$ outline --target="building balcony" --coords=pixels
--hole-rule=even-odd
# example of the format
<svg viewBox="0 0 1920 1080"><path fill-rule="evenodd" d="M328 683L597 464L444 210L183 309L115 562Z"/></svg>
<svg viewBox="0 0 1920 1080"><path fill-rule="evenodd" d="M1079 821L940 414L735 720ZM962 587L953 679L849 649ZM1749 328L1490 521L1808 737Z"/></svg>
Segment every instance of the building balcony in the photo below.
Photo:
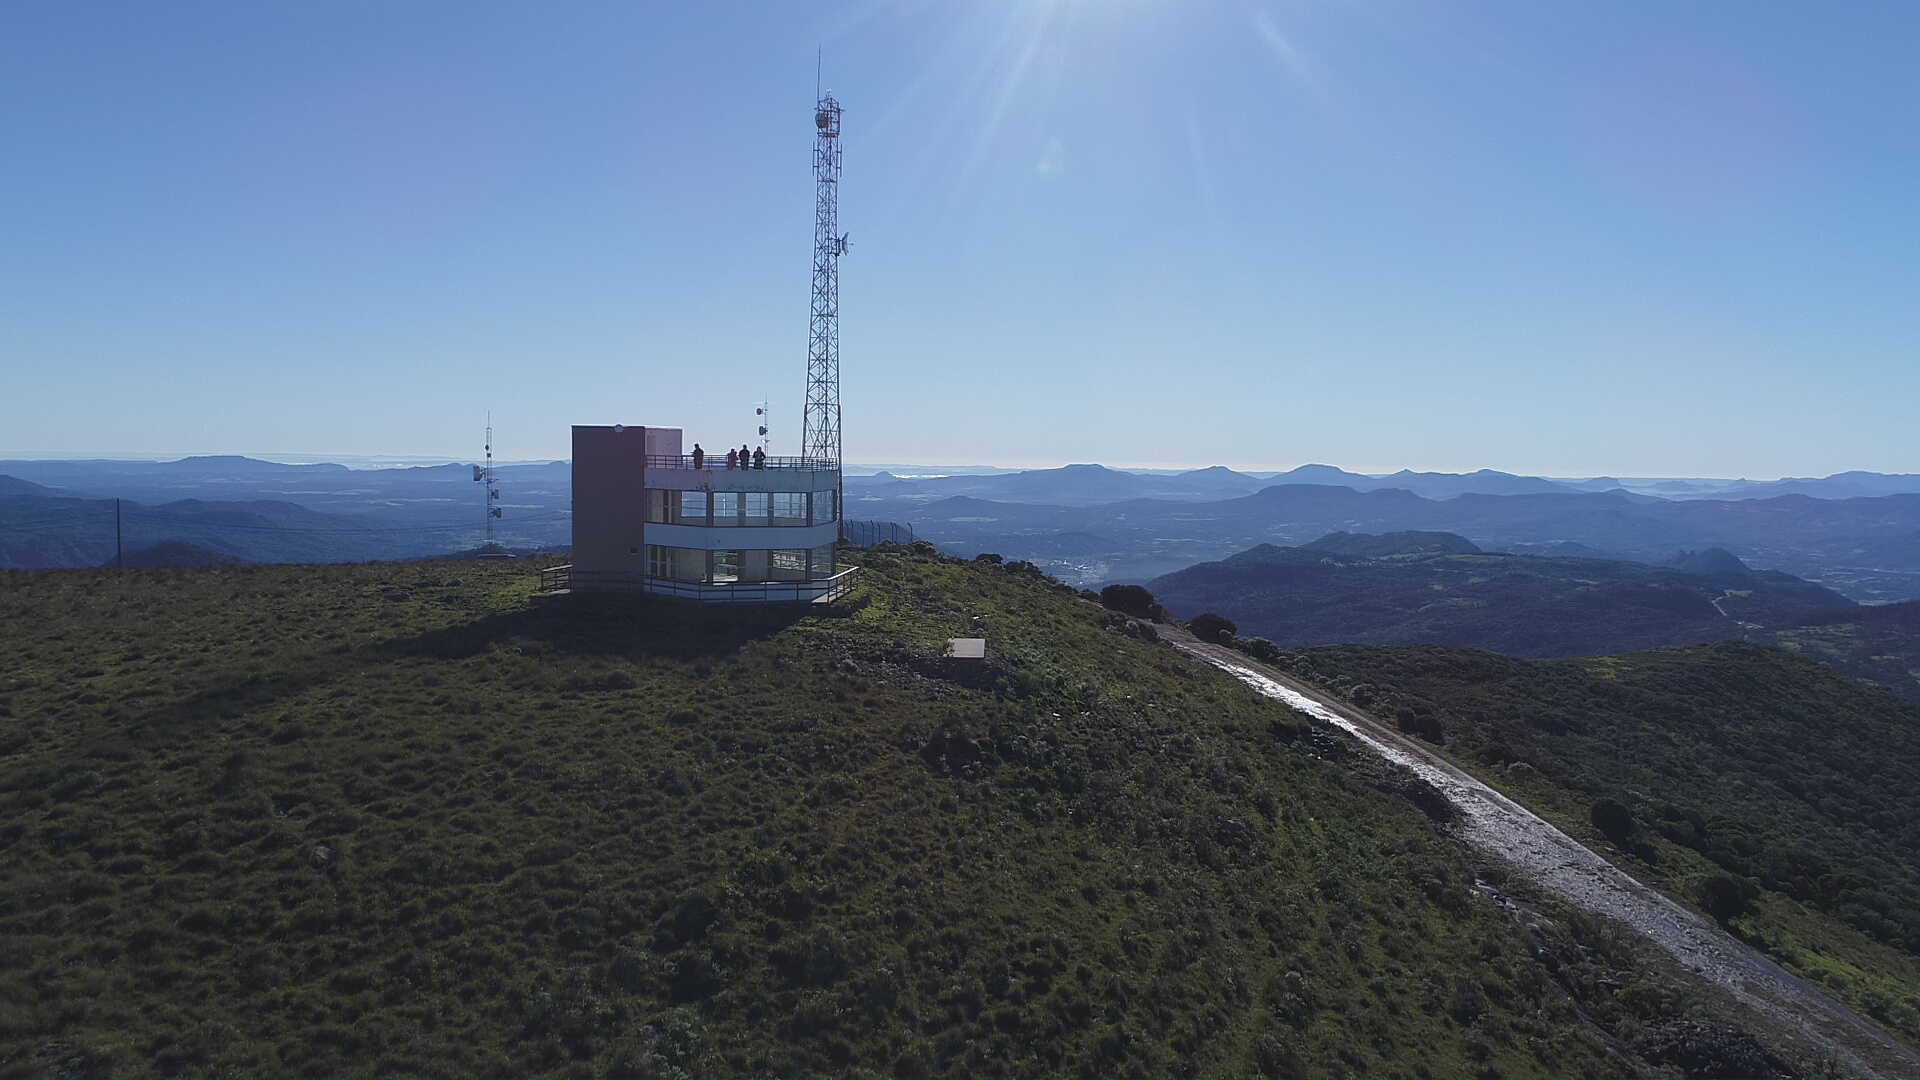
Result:
<svg viewBox="0 0 1920 1080"><path fill-rule="evenodd" d="M766 456L760 463L736 464L729 468L724 447L719 455L706 454L699 469L695 470L694 455L645 455L644 465L647 470L681 470L707 472L711 471L741 473L779 472L791 475L795 473L839 473L839 464L831 460L800 457Z"/></svg>

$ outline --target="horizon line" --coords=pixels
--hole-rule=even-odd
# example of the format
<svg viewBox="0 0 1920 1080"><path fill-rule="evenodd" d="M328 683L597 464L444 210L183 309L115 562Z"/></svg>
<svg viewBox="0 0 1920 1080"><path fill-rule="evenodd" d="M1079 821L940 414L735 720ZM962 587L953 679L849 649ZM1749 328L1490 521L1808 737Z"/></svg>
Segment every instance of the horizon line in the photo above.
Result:
<svg viewBox="0 0 1920 1080"><path fill-rule="evenodd" d="M1055 470L1077 465L1093 465L1114 471L1141 474L1194 472L1219 467L1257 478L1268 478L1311 466L1331 467L1355 476L1378 480L1406 472L1429 475L1466 476L1481 472L1498 472L1517 477L1578 484L1602 478L1648 483L1675 482L1751 483L1760 484L1799 480L1821 480L1851 472L1888 476L1911 475L1858 468L1823 474L1808 473L1765 477L1732 477L1695 474L1636 475L1613 472L1556 475L1544 472L1522 472L1486 467L1464 470L1399 468L1386 470L1339 466L1317 461L1291 465L1257 464L1253 465L1075 462L1013 462L925 463L845 461L843 468L888 471L903 469L937 473L943 470L1018 472ZM156 455L151 453L98 451L0 451L0 461L150 464L169 464L199 458L237 458L290 466L334 464L358 471L474 464L478 460L444 455L360 454L324 454L277 452L199 453ZM496 466L550 465L570 462L567 457L537 457L495 461Z"/></svg>

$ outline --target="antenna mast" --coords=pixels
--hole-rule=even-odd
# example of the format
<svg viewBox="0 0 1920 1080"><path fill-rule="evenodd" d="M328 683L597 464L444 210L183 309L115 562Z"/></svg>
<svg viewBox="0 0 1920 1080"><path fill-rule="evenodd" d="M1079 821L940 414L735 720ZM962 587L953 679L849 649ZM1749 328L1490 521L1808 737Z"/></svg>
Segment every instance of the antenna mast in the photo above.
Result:
<svg viewBox="0 0 1920 1080"><path fill-rule="evenodd" d="M486 510L486 549L491 550L495 545L495 520L501 518L500 493L496 484L493 462L491 421L488 413L485 441L485 465L474 467L474 480L483 484Z"/></svg>
<svg viewBox="0 0 1920 1080"><path fill-rule="evenodd" d="M837 187L841 171L840 130L842 109L829 92L818 98L816 106L816 141L813 158L816 181L816 231L813 265L811 316L802 448L804 457L829 462L838 470L842 456L838 334L838 258L848 250L848 237L837 228Z"/></svg>

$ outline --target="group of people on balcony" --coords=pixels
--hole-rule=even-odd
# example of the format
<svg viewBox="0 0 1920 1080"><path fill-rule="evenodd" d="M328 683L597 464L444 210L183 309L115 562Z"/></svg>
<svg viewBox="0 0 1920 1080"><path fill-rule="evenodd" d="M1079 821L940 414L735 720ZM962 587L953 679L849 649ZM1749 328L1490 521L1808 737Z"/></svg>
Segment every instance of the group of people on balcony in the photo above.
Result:
<svg viewBox="0 0 1920 1080"><path fill-rule="evenodd" d="M737 450L729 449L726 456L726 469L765 468L766 455L764 449L755 449L750 451L746 444ZM692 450L693 468L700 469L705 467L705 450L696 442Z"/></svg>

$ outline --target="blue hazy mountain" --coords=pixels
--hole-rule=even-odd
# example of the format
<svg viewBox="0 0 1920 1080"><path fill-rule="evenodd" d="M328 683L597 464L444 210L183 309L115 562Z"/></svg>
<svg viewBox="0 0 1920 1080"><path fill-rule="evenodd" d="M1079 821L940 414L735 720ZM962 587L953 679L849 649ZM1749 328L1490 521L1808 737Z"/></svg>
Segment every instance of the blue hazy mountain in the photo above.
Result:
<svg viewBox="0 0 1920 1080"><path fill-rule="evenodd" d="M1658 567L1629 561L1538 557L1484 552L1464 537L1430 531L1368 536L1342 532L1301 547L1261 545L1223 560L1196 565L1153 579L1147 587L1176 617L1189 618L1204 611L1226 616L1247 636L1266 637L1287 648L1346 643L1454 645L1534 658L1600 655L1742 638L1755 626L1782 626L1809 612L1849 606L1841 595L1788 574L1750 570L1723 549L1684 553L1672 566Z"/></svg>
<svg viewBox="0 0 1920 1080"><path fill-rule="evenodd" d="M1221 559L1260 544L1299 546L1334 532L1448 532L1463 536L1487 551L1603 552L1650 564L1662 563L1677 552L1721 548L1755 566L1803 576L1858 601L1920 597L1920 494L1824 501L1796 495L1762 500L1659 500L1619 491L1497 495L1468 494L1432 500L1395 487L1362 492L1350 488L1288 483L1233 499L1187 502L1141 499L1096 506L1047 506L976 499L884 501L861 504L856 513L913 523L917 534L961 555L989 551L1033 561L1077 584L1144 580L1199 562ZM1076 537L1073 552L1054 548L1054 537L1070 533ZM1088 537L1105 540L1105 551L1090 554Z"/></svg>
<svg viewBox="0 0 1920 1080"><path fill-rule="evenodd" d="M1293 484L1347 487L1357 491L1397 488L1431 499L1448 499L1464 494L1529 494L1579 491L1582 487L1537 477L1523 476L1487 469L1461 474L1404 470L1383 476L1371 476L1352 473L1329 465L1309 464L1268 478L1268 485Z"/></svg>
<svg viewBox="0 0 1920 1080"><path fill-rule="evenodd" d="M66 494L42 485L7 475L0 475L0 497L18 496L35 497L49 497Z"/></svg>
<svg viewBox="0 0 1920 1080"><path fill-rule="evenodd" d="M21 496L61 496L105 504L61 512L80 524L34 526L30 545L18 520L0 539L0 547L14 560L48 557L27 555L29 550L69 553L55 562L13 561L14 566L95 566L100 560L77 556L67 542L91 542L98 534L97 515L111 512L114 497L156 510L192 501L212 506L251 502L287 505L340 518L341 543L331 556L328 547L301 540L284 550L319 554L317 561L351 561L374 549L392 557L450 553L475 546L485 539L485 498L468 463L354 470L338 464L286 464L234 456L208 456L164 462L112 461L11 461L0 464L0 473L32 487L13 491ZM568 543L571 469L565 462L496 466L504 513L495 526L498 541L516 548L549 547ZM202 531L191 535L157 535L149 540L186 540L242 555L250 561L282 561L275 547L247 541L243 552ZM384 539L370 545L351 538L347 527ZM24 520L18 507L11 516Z"/></svg>
<svg viewBox="0 0 1920 1080"><path fill-rule="evenodd" d="M1829 499L1920 493L1920 474L1885 474L1855 471L1834 474L1823 478L1788 478L1776 481L1745 483L1729 489L1715 497L1728 498L1762 498L1792 494Z"/></svg>
<svg viewBox="0 0 1920 1080"><path fill-rule="evenodd" d="M1373 558L1395 556L1462 554L1483 554L1482 549L1466 538L1451 533L1410 531L1378 535L1349 533L1342 530L1301 546L1300 550Z"/></svg>
<svg viewBox="0 0 1920 1080"><path fill-rule="evenodd" d="M1072 464L1060 468L995 474L904 478L885 472L869 476L846 476L850 499L872 494L886 498L976 497L1012 502L1063 505L1091 505L1140 498L1197 501L1249 494L1272 482L1218 466L1173 474L1128 472L1094 464Z"/></svg>
<svg viewBox="0 0 1920 1080"><path fill-rule="evenodd" d="M187 544L246 562L353 562L411 558L472 547L468 533L481 530L481 523L455 530L364 515L325 514L288 502L183 500L152 506L137 502L41 496L0 497L0 568L95 567L114 561L117 536L127 552L169 543Z"/></svg>
<svg viewBox="0 0 1920 1080"><path fill-rule="evenodd" d="M1703 497L1740 486L1728 481L1661 481L1689 486L1683 497L1655 498L1641 482L1604 477L1574 485L1493 471L1364 476L1317 463L1265 478L1220 467L1149 475L1082 463L1055 469L931 476L848 476L848 517L903 522L955 553L990 551L1032 560L1077 585L1144 579L1261 545L1300 546L1332 533L1450 532L1488 550L1664 562L1676 552L1719 548L1754 566L1802 575L1860 601L1920 597L1920 495L1906 493L1821 499L1803 491L1735 499ZM351 469L337 464L289 465L232 456L165 461L0 461L0 503L67 498L94 505L38 514L15 507L0 515L0 549L13 567L98 565L101 520L116 496L155 510L181 502L287 504L341 520L333 527L303 522L304 540L280 545L238 540L267 526L234 527L229 538L205 531L218 522L201 512L170 511L147 522L192 517L193 535L149 535L144 542L183 540L257 561L280 559L332 560L450 553L475 547L484 540L484 497L467 464ZM496 525L499 542L521 549L569 543L570 466L551 462L498 467L506 514ZM1848 472L1828 478L1830 490L1907 486L1907 478Z"/></svg>

